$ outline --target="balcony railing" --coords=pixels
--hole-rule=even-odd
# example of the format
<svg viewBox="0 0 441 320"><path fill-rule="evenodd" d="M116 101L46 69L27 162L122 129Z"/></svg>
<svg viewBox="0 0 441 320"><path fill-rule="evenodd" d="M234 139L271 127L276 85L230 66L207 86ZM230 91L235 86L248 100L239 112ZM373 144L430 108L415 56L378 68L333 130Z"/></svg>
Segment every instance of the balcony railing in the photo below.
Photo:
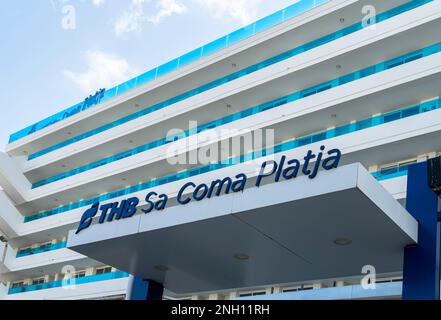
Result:
<svg viewBox="0 0 441 320"><path fill-rule="evenodd" d="M402 295L402 281L395 282L385 282L383 283L377 282L374 289L366 289L359 285L350 285L338 287L322 288L318 289L293 292L278 293L267 295L254 296L241 298L241 297L233 299L236 300L352 300L375 299L392 299L400 298Z"/></svg>
<svg viewBox="0 0 441 320"><path fill-rule="evenodd" d="M50 244L44 245L37 248L30 248L17 251L17 253L16 257L18 258L42 253L56 250L61 249L66 247L66 242L58 242L60 243Z"/></svg>
<svg viewBox="0 0 441 320"><path fill-rule="evenodd" d="M403 176L405 176L408 174L408 170L410 166L411 165L406 165L400 166L398 165L395 167L381 170L372 174L376 179L380 181L389 179L396 178Z"/></svg>
<svg viewBox="0 0 441 320"><path fill-rule="evenodd" d="M358 23L310 42L286 52L261 62L229 75L213 81L209 83L179 95L130 115L100 127L54 145L32 154L27 158L30 160L40 157L46 154L72 144L128 122L151 113L209 90L275 64L336 40L363 29L363 22ZM377 24L403 13L421 6L434 0L413 0L403 5L378 15L375 20ZM43 184L36 183L34 187L42 186ZM153 142L151 146L155 146L155 142Z"/></svg>
<svg viewBox="0 0 441 320"><path fill-rule="evenodd" d="M53 281L35 285L30 285L13 288L10 288L8 292L9 295L15 294L35 291L49 289L64 287L68 286L79 285L96 282L112 280L124 278L128 277L129 275L128 273L120 271L115 271L117 272L112 272L98 275L94 275L77 278L71 278L63 280Z"/></svg>
<svg viewBox="0 0 441 320"><path fill-rule="evenodd" d="M330 0L302 0L288 7L262 19L248 26L242 28L210 43L162 65L128 81L115 87L105 91L99 103L101 103L124 93L139 86L143 85L180 68L247 38L301 14L318 6ZM10 143L76 114L96 105L86 105L82 102L67 109L15 133L10 136Z"/></svg>
<svg viewBox="0 0 441 320"><path fill-rule="evenodd" d="M209 129L214 128L272 109L322 92L363 78L422 58L441 51L441 43L405 55L364 69L318 85L299 91L287 96L242 111L205 124L195 129L188 130L179 135L163 138L113 156L96 161L92 163L51 177L34 183L31 188L40 187L81 173L104 165L113 162L118 161L123 159L189 136L196 134Z"/></svg>
<svg viewBox="0 0 441 320"><path fill-rule="evenodd" d="M101 202L147 189L199 175L256 159L269 155L291 150L303 146L359 131L424 113L435 110L440 109L441 105L441 99L437 99L417 105L398 110L353 123L341 126L296 139L277 145L273 148L256 151L220 162L192 169L179 173L153 180L96 197L84 200L26 217L25 218L25 223L65 212L82 207L90 205L96 202Z"/></svg>

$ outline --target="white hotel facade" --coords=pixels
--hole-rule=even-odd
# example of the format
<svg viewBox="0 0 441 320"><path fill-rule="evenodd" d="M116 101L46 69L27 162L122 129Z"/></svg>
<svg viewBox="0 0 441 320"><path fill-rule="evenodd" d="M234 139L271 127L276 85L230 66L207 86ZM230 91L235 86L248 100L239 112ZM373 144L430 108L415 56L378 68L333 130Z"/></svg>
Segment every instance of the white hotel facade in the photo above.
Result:
<svg viewBox="0 0 441 320"><path fill-rule="evenodd" d="M47 299L125 299L130 289L131 276L143 265L154 280L164 283L166 299L362 299L367 298L400 299L402 290L402 248L417 242L416 223L406 210L407 166L441 156L441 0L302 0L296 4L111 89L100 91L88 100L12 135L4 153L0 153L0 300ZM236 225L218 217L216 212L236 195L227 195L182 206L176 204L177 191L189 180L197 184L243 173L254 180L264 159L286 157L300 159L310 150L318 153L321 147L341 149L342 157L338 170L319 173L314 180L301 176L290 181L264 184L266 195L283 196L289 186L298 191L293 205L296 210L279 217L277 211L263 226L238 217ZM89 230L74 234L85 211L98 201L103 204L139 196L139 208L146 208L145 195L151 190L169 195L170 208L151 214L137 213L136 219L148 219L155 242L125 240L129 219L101 225L95 221ZM267 153L252 148L223 165L170 163L170 147L182 154L260 129L274 129L274 147ZM388 205L376 205L385 212L381 219L360 200L355 209L348 204L361 192L338 195L353 172ZM377 284L375 290L362 290L362 265L377 266ZM319 213L341 205L341 216L329 220ZM211 140L195 145L194 138L216 132ZM311 263L311 267L296 266L298 256ZM170 131L176 127L185 131L169 140ZM178 223L168 221L175 213L181 209ZM198 227L182 230L173 227L193 224ZM191 121L197 121L198 128L186 131ZM265 200L257 192L253 204ZM250 197L251 184L242 194ZM299 212L300 208L311 211L309 216ZM365 188L356 180L354 188ZM202 209L206 218L196 217ZM279 225L270 224L279 218ZM297 220L289 220L298 213Z"/></svg>

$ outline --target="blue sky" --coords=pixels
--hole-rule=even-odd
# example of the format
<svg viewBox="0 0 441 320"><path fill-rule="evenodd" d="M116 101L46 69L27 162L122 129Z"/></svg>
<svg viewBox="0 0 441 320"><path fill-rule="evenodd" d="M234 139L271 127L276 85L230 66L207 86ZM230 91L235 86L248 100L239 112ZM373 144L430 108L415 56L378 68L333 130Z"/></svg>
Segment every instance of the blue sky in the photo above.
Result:
<svg viewBox="0 0 441 320"><path fill-rule="evenodd" d="M4 148L10 134L83 100L89 94L102 87L108 88L211 41L232 31L296 2L296 0L32 0L3 0L0 16L0 71L0 151Z"/></svg>

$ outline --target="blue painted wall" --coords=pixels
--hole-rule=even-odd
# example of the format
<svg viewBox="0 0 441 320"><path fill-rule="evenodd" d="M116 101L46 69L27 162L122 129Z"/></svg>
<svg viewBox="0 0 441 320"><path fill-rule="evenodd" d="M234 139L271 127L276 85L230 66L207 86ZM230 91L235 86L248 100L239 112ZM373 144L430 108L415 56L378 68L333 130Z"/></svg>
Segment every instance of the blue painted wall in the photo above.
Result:
<svg viewBox="0 0 441 320"><path fill-rule="evenodd" d="M418 245L405 248L404 257L403 284L403 294L402 298L405 300L439 300L440 282L439 256L440 248L439 229L437 220L438 210L438 197L429 187L428 183L427 162L414 164L410 167L408 173L407 195L406 206L407 210L419 221Z"/></svg>

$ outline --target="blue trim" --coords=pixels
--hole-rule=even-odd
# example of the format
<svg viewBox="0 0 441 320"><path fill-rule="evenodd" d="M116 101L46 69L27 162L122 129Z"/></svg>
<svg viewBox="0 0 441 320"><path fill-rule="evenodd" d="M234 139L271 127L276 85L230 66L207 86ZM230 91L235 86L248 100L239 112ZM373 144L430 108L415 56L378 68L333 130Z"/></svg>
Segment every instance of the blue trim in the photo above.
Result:
<svg viewBox="0 0 441 320"><path fill-rule="evenodd" d="M403 300L440 300L440 280L439 255L440 245L439 240L437 216L438 212L438 198L434 192L430 189L428 183L427 162L411 165L408 171L408 177L406 207L407 209L419 223L418 238L418 245L407 247L404 252L403 287Z"/></svg>

